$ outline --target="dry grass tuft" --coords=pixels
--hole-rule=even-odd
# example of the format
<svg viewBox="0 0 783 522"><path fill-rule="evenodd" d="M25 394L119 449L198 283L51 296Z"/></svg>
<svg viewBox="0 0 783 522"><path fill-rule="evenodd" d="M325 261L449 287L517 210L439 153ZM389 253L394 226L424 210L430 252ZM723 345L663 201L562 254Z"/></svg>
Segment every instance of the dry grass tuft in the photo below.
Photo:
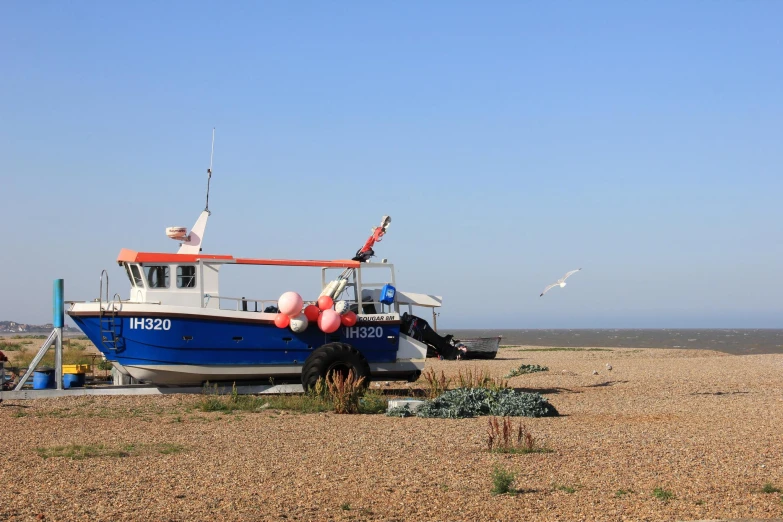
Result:
<svg viewBox="0 0 783 522"><path fill-rule="evenodd" d="M499 453L546 453L552 451L542 446L541 446L524 424L520 421L515 430L510 417L503 417L501 423L496 416L488 419L487 442L488 451Z"/></svg>
<svg viewBox="0 0 783 522"><path fill-rule="evenodd" d="M357 379L351 369L345 377L341 372L332 372L327 376L326 383L329 395L333 405L335 413L342 414L352 414L359 413L360 409L360 400L365 393L364 380L364 376Z"/></svg>
<svg viewBox="0 0 783 522"><path fill-rule="evenodd" d="M466 369L464 375L462 370L459 371L457 380L460 388L483 388L494 391L502 389L508 388L508 381L501 378L494 378L485 370L478 370Z"/></svg>
<svg viewBox="0 0 783 522"><path fill-rule="evenodd" d="M427 396L428 398L433 399L443 394L448 388L452 381L452 379L446 377L444 371L441 371L439 378L431 367L422 374L428 385Z"/></svg>

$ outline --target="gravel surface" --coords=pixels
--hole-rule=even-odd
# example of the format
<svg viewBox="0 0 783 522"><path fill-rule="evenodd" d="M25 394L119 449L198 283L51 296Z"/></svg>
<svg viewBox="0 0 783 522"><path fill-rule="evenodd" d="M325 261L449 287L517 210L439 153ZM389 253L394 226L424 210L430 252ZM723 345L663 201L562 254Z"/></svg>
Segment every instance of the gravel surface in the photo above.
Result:
<svg viewBox="0 0 783 522"><path fill-rule="evenodd" d="M485 369L498 378L524 363L546 365L551 370L510 378L511 387L542 393L561 412L559 417L521 419L534 435L552 453L496 454L486 452L487 418L460 419L395 418L378 415L303 414L280 411L205 413L193 408L199 396L93 397L8 401L0 405L0 474L2 482L0 520L385 520L674 520L769 519L783 516L782 493L762 493L765 484L783 490L783 355L734 356L710 351L639 349L612 349L608 351L536 351L504 347L494 361L427 361L434 369L452 375L465 368ZM75 460L65 457L42 458L37 450L72 444L101 444L110 449L134 447L147 450ZM500 466L516 474L516 495L491 495L493 467ZM381 388L406 393L403 383L378 383ZM656 488L673 496L665 501L653 495ZM175 448L165 454L155 448Z"/></svg>

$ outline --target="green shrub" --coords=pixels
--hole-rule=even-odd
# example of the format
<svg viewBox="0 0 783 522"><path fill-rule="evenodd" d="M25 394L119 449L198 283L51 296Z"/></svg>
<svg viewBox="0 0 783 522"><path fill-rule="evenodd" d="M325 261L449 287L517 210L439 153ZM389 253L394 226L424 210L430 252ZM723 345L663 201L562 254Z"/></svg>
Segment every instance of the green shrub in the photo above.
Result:
<svg viewBox="0 0 783 522"><path fill-rule="evenodd" d="M558 416L558 411L540 394L534 393L518 392L511 389L490 390L485 388L458 388L448 391L436 399L424 401L415 414L420 417L453 418L462 418L486 415L505 416L524 416L533 417Z"/></svg>
<svg viewBox="0 0 783 522"><path fill-rule="evenodd" d="M404 404L403 406L399 406L392 408L387 411L386 415L392 417L411 417L415 415L415 413L411 411L408 404Z"/></svg>
<svg viewBox="0 0 783 522"><path fill-rule="evenodd" d="M388 404L387 398L378 390L373 390L365 393L359 400L359 413L366 414L376 414L383 413L386 411Z"/></svg>

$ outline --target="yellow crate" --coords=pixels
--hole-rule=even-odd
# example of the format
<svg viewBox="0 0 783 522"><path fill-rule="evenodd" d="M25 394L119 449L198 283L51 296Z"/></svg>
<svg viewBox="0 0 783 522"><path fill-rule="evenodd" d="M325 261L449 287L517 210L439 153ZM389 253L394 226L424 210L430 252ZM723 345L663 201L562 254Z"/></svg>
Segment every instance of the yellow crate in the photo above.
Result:
<svg viewBox="0 0 783 522"><path fill-rule="evenodd" d="M62 367L62 374L77 374L88 373L90 366L86 364L72 364L68 365L64 364Z"/></svg>

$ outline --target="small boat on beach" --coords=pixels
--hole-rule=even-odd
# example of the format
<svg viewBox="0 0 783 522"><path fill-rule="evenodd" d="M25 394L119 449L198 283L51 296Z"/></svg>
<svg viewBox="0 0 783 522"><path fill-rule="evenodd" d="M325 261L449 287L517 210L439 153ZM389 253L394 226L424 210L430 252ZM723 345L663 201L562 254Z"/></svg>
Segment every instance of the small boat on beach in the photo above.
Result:
<svg viewBox="0 0 783 522"><path fill-rule="evenodd" d="M466 350L462 358L465 359L493 359L496 357L502 337L498 336L496 337L488 337L468 339L453 340L454 344L458 347L463 346Z"/></svg>

